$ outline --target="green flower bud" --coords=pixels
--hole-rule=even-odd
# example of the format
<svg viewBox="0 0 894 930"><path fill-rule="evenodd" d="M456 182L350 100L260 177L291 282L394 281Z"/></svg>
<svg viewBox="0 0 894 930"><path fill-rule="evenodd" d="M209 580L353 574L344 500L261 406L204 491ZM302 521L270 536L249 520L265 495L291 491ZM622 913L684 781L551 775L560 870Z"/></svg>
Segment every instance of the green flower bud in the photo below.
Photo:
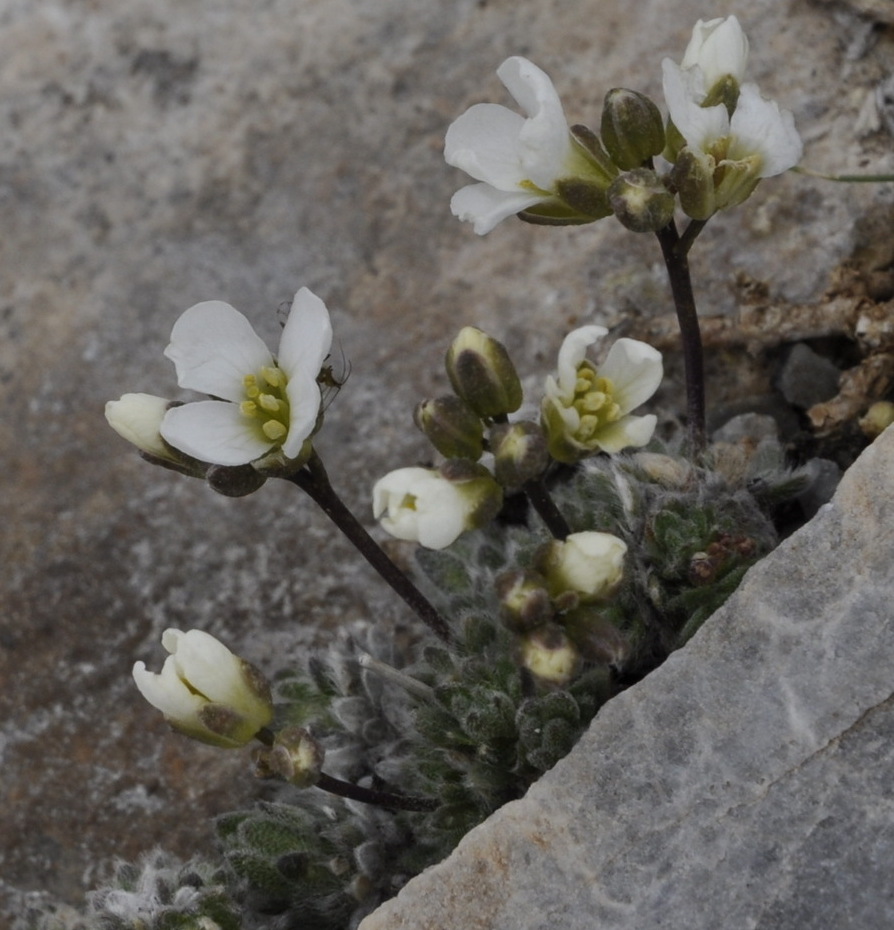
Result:
<svg viewBox="0 0 894 930"><path fill-rule="evenodd" d="M435 399L423 401L414 411L414 421L417 426L426 436L438 452L448 458L467 458L477 461L484 451L483 425L480 419L461 398L449 395Z"/></svg>
<svg viewBox="0 0 894 930"><path fill-rule="evenodd" d="M276 734L272 748L255 750L254 757L256 767L255 774L261 778L280 778L300 788L306 788L316 784L319 779L325 755L323 747L312 737L307 729L300 727L289 727Z"/></svg>
<svg viewBox="0 0 894 930"><path fill-rule="evenodd" d="M500 602L500 615L505 625L510 629L520 633L531 631L553 619L555 614L544 578L536 572L520 569L504 573L496 579L495 585Z"/></svg>
<svg viewBox="0 0 894 930"><path fill-rule="evenodd" d="M708 219L717 209L714 187L714 160L709 156L703 156L685 147L678 154L671 175L671 181L678 193L682 210L690 217L699 220Z"/></svg>
<svg viewBox="0 0 894 930"><path fill-rule="evenodd" d="M448 350L445 360L446 369L454 390L478 416L485 418L505 415L518 409L522 401L522 388L517 373L505 347L476 327L468 326L462 329Z"/></svg>
<svg viewBox="0 0 894 930"><path fill-rule="evenodd" d="M634 232L654 232L666 226L673 217L675 206L675 198L667 189L654 171L642 167L622 174L612 183L608 193L609 201L616 216L623 225Z"/></svg>
<svg viewBox="0 0 894 930"><path fill-rule="evenodd" d="M659 109L649 97L631 90L616 87L606 94L601 121L601 131L603 144L615 164L623 170L639 168L651 158L661 153L665 146L665 134L663 122Z"/></svg>
<svg viewBox="0 0 894 930"><path fill-rule="evenodd" d="M491 429L489 436L490 448L494 455L494 467L496 480L507 489L519 488L528 481L538 477L545 471L549 462L549 452L546 438L541 427L536 423L529 421L521 421L510 424L498 424Z"/></svg>
<svg viewBox="0 0 894 930"><path fill-rule="evenodd" d="M569 637L579 649L584 659L590 662L611 665L619 668L631 655L632 647L628 637L598 609L590 606L582 606L562 616L562 625Z"/></svg>
<svg viewBox="0 0 894 930"><path fill-rule="evenodd" d="M210 466L205 476L206 481L210 488L218 493L228 497L243 497L256 491L268 480L257 471L252 464L239 466L224 466L214 465Z"/></svg>

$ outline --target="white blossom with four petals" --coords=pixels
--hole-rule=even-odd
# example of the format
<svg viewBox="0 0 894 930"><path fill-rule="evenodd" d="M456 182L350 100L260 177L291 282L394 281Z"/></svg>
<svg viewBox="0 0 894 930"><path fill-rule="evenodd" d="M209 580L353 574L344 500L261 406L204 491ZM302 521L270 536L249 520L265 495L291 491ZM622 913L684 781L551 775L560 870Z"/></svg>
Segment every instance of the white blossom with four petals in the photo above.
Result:
<svg viewBox="0 0 894 930"><path fill-rule="evenodd" d="M317 379L332 342L332 329L326 304L305 287L295 295L275 358L244 316L224 301L204 301L187 310L175 324L165 355L175 363L179 385L218 398L174 407L166 413L160 427L161 435L172 447L205 462L234 467L252 462L278 451L288 460L297 459L316 427L321 407L321 394Z"/></svg>
<svg viewBox="0 0 894 930"><path fill-rule="evenodd" d="M597 325L588 325L572 331L564 340L559 352L557 373L547 377L541 411L551 453L556 460L571 463L598 452L616 453L628 447L641 447L650 441L657 422L655 415L637 416L630 413L654 394L663 378L662 354L648 344L628 338L618 339L612 346L604 362L598 368L585 359L587 349L607 334L607 328Z"/></svg>
<svg viewBox="0 0 894 930"><path fill-rule="evenodd" d="M498 77L525 113L526 117L501 105L479 104L473 106L451 124L446 135L444 152L447 163L464 171L479 182L460 189L451 199L451 211L462 220L472 222L476 233L484 235L504 219L537 205L555 201L555 182L578 171L583 160L571 135L560 99L549 76L526 58L516 56L508 59L497 69Z"/></svg>

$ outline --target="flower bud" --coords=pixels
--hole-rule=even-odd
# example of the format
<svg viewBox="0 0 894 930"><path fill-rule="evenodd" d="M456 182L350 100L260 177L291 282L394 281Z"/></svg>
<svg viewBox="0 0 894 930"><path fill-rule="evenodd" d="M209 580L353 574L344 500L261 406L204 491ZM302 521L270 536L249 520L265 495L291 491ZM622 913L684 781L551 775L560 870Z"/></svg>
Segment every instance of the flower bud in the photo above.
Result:
<svg viewBox="0 0 894 930"><path fill-rule="evenodd" d="M171 628L163 633L162 644L169 653L160 674L148 672L143 662L134 663L133 672L135 683L145 699L162 712L173 728L196 740L223 748L236 748L246 744L273 720L273 706L268 683L255 667L234 654L215 638L199 630L182 631Z"/></svg>
<svg viewBox="0 0 894 930"><path fill-rule="evenodd" d="M894 403L887 401L879 401L872 404L864 415L858 422L861 429L868 438L873 439L877 437L894 422Z"/></svg>
<svg viewBox="0 0 894 930"><path fill-rule="evenodd" d="M543 474L549 462L549 453L546 438L541 427L536 423L529 421L520 421L515 423L496 424L491 430L489 436L490 448L494 455L494 467L496 480L505 488L514 489Z"/></svg>
<svg viewBox="0 0 894 930"><path fill-rule="evenodd" d="M268 480L251 464L239 466L226 466L214 465L210 466L205 476L206 482L211 489L224 496L236 498L246 496L258 490Z"/></svg>
<svg viewBox="0 0 894 930"><path fill-rule="evenodd" d="M522 401L522 389L517 373L505 347L499 342L475 327L467 326L462 329L448 350L445 361L446 369L454 390L478 416L486 418L505 415L518 409Z"/></svg>
<svg viewBox="0 0 894 930"><path fill-rule="evenodd" d="M438 470L415 467L397 469L379 480L373 488L373 512L385 531L397 538L417 542L429 549L440 549L450 545L465 531L484 525L497 514L502 504L502 490L485 468L463 459L450 459Z"/></svg>
<svg viewBox="0 0 894 930"><path fill-rule="evenodd" d="M702 220L708 219L717 210L714 188L714 160L710 156L702 155L685 147L678 154L671 175L671 181L678 193L681 207L686 214L693 219Z"/></svg>
<svg viewBox="0 0 894 930"><path fill-rule="evenodd" d="M608 198L617 219L627 228L635 232L654 232L666 226L673 217L675 206L675 198L667 189L654 171L650 169L638 168L621 174L611 185L608 192Z"/></svg>
<svg viewBox="0 0 894 930"><path fill-rule="evenodd" d="M312 737L307 729L300 727L289 727L276 734L272 748L258 749L254 754L255 774L261 778L280 778L300 788L312 787L319 779L325 754L323 747Z"/></svg>
<svg viewBox="0 0 894 930"><path fill-rule="evenodd" d="M414 421L417 426L426 436L438 452L448 458L467 458L476 461L481 457L484 448L483 425L480 419L462 399L453 395L449 395L435 399L423 401L414 411Z"/></svg>
<svg viewBox="0 0 894 930"><path fill-rule="evenodd" d="M614 88L606 94L601 121L602 143L615 164L623 170L639 168L649 159L661 153L665 146L665 135L663 121L660 111L651 99L642 94L623 88Z"/></svg>
<svg viewBox="0 0 894 930"><path fill-rule="evenodd" d="M495 584L500 603L501 619L508 628L520 633L530 631L550 621L555 614L544 578L536 572L518 569L504 573L497 578Z"/></svg>
<svg viewBox="0 0 894 930"><path fill-rule="evenodd" d="M521 660L523 665L541 681L561 687L568 684L574 676L580 665L580 653L562 628L554 624L550 624L524 636L521 642Z"/></svg>
<svg viewBox="0 0 894 930"><path fill-rule="evenodd" d="M628 637L609 619L598 609L591 606L582 606L562 616L562 625L569 637L579 649L584 659L590 662L607 664L617 667L621 666L631 655L632 647Z"/></svg>
<svg viewBox="0 0 894 930"><path fill-rule="evenodd" d="M163 439L160 432L161 424L167 411L178 405L164 398L143 393L127 393L118 400L106 402L105 416L110 426L122 437L136 446L144 457L151 462L193 477L202 477L208 468L207 464L178 451Z"/></svg>
<svg viewBox="0 0 894 930"><path fill-rule="evenodd" d="M569 592L577 596L578 603L591 603L606 599L613 594L622 580L624 563L627 547L622 540L608 533L591 531L570 534L564 541L553 540L542 549L538 558L538 567L547 579L551 596L555 599Z"/></svg>

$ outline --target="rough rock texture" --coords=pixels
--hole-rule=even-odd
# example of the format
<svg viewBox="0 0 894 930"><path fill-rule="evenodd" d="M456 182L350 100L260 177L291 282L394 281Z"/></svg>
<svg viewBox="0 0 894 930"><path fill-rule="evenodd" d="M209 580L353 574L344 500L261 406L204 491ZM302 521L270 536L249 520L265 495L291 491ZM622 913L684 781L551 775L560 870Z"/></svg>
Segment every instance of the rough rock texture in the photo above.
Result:
<svg viewBox="0 0 894 930"><path fill-rule="evenodd" d="M811 522L750 571L736 593L687 646L638 685L609 702L571 754L535 785L522 800L507 805L465 838L450 859L424 873L362 923L361 930L504 930L731 927L767 930L850 927L882 930L893 925L894 788L889 777L894 759L894 579L894 429L887 430L845 476L834 499Z"/></svg>
<svg viewBox="0 0 894 930"><path fill-rule="evenodd" d="M604 91L621 83L658 95L661 55L680 56L693 22L707 10L693 0L643 0L635 10L621 0L454 0L403 0L186 4L171 0L8 0L0 6L0 201L4 205L0 251L0 498L3 510L0 568L0 746L5 803L0 811L0 896L13 903L22 892L77 901L113 856L132 857L159 842L184 855L209 846L208 817L257 796L243 754L216 752L171 735L128 680L134 659L160 664L159 634L167 626L206 628L270 672L290 660L323 629L356 617L394 618L401 608L291 487L269 485L249 500L223 500L195 482L145 466L103 423L102 404L125 391L176 392L172 368L161 354L176 315L198 300L222 297L248 313L268 338L276 333L275 308L305 284L333 308L339 350L351 364L351 379L330 409L319 446L350 506L368 514L368 487L381 472L428 455L408 416L417 399L443 390L443 346L460 324L477 323L505 339L526 375L549 368L564 331L584 319L613 325L670 309L656 244L606 221L584 230L544 230L507 222L483 241L448 215L449 194L463 181L440 158L445 126L473 101L506 99L493 71L508 54L525 53L553 74L571 120L596 124ZM797 115L810 166L831 170L892 171L891 134L879 88L891 69L893 37L867 16L837 2L757 0L742 6L721 0L709 15L739 12L752 40L752 75ZM716 218L691 255L699 300L707 313L735 310L731 279L739 270L768 282L772 296L815 301L840 262L884 268L892 205L891 188L849 187L789 176L762 185L748 208ZM719 352L710 361L722 387L730 361ZM670 377L664 403L679 410L680 385Z"/></svg>

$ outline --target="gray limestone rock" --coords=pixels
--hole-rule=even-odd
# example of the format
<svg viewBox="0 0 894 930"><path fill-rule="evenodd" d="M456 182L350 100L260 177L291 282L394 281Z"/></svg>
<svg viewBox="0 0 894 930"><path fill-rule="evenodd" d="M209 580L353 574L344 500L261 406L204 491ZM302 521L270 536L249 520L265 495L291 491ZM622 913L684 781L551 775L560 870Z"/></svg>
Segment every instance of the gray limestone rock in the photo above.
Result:
<svg viewBox="0 0 894 930"><path fill-rule="evenodd" d="M894 848L894 678L894 429L888 429L845 475L833 500L808 524L749 572L739 589L690 642L642 682L609 702L573 751L520 800L507 805L465 838L450 858L421 875L361 924L362 930L541 930L741 928L760 930L822 930L833 927L884 930L894 925L894 886L891 865Z"/></svg>
<svg viewBox="0 0 894 930"><path fill-rule="evenodd" d="M260 794L245 754L219 752L173 735L133 688L129 671L136 658L158 668L165 627L206 629L271 674L336 625L358 618L396 619L403 609L295 489L273 482L244 501L218 498L200 483L148 467L107 429L103 403L129 390L180 396L162 351L178 313L200 300L222 298L246 312L267 339L277 333L276 307L305 284L321 295L334 313L337 358L349 360L352 377L328 410L319 448L347 502L371 524L369 489L380 474L431 454L410 420L417 400L444 392L443 351L459 325L478 324L506 341L524 376L543 378L567 330L586 321L624 327L630 317L666 314L671 306L655 242L604 221L586 229L542 229L508 221L483 240L449 215L449 196L465 179L442 161L443 132L466 107L479 101L509 102L493 72L506 55L525 54L552 74L570 120L597 126L604 91L623 84L660 98L660 57L680 57L696 18L732 12L726 3L711 12L690 0L580 0L416 0L186 4L176 0L11 0L0 5L0 201L4 205L0 249L0 502L0 756L5 802L0 812L0 906L25 894L78 902L114 857L132 858L160 843L181 856L212 849L211 816L249 803ZM868 132L857 127L863 102L892 71L894 35L873 31L844 5L754 0L738 11L752 42L751 73L765 91L793 111L806 144L805 162L820 170L892 171L891 134L882 121ZM860 222L890 229L893 189L830 184L791 175L761 184L747 208L714 219L690 255L702 312L734 313L732 278L739 272L768 282L772 297L815 301L835 267L854 256ZM682 388L669 377L662 403L679 411ZM723 374L731 361L720 352L711 359Z"/></svg>

